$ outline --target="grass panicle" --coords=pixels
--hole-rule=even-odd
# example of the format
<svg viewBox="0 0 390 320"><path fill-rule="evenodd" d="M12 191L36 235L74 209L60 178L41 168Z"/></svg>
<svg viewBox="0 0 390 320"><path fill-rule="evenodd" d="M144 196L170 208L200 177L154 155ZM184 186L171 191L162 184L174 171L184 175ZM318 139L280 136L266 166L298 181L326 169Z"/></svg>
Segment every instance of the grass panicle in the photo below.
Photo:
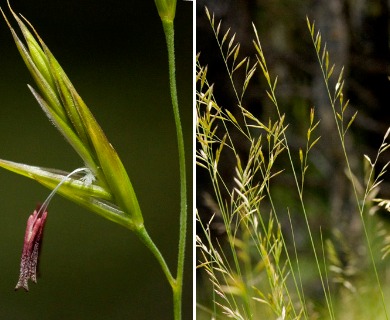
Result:
<svg viewBox="0 0 390 320"><path fill-rule="evenodd" d="M316 130L321 127L321 119L317 119L315 108L308 108L307 129L303 144L296 155L289 138L289 129L297 125L289 122L288 117L282 110L278 102L277 91L278 78L272 75L267 65L266 55L261 45L260 38L255 26L253 44L256 51L255 63L251 64L249 57L240 58L240 46L233 31L229 28L223 33L223 25L206 9L206 13L216 40L236 100L230 105L238 105L237 110L233 111L220 106L214 93L214 86L208 82L208 67L201 64L202 56L198 53L196 63L196 134L198 145L196 152L196 162L199 170L207 170L212 187L211 195L203 192L204 203L214 212L208 220L201 212L197 212L197 222L200 230L196 238L197 257L198 261L197 268L202 275L202 289L198 297L197 309L205 318L222 319L226 318L243 319L312 319L316 317L327 319L350 319L343 311L343 304L353 306L364 290L358 258L347 245L343 235L331 230L324 230L312 224L311 212L304 196L307 178L310 174L311 152L322 142ZM344 72L343 67L338 74L320 33L315 30L315 25L308 20L308 27L319 62L340 139L340 146L344 153L347 176L355 193L356 206L359 213L367 241L369 263L378 280L372 289L379 292L381 308L380 314L387 318L387 312L376 260L373 253L374 248L366 226L367 220L373 218L365 212L373 212L373 202L387 168L387 164L375 175L379 157L388 147L386 140L388 131L374 161L365 155L362 162L369 164L364 182L359 182L358 174L353 173L345 145L347 135L358 113L350 114L348 110L349 101L344 98ZM270 118L265 120L247 110L243 104L245 91L259 72L267 86L266 93L273 109ZM285 207L275 192L278 179L291 180L295 188L283 187L288 194L295 192L294 208ZM313 307L313 303L317 303L308 292L307 279L308 262L320 292L322 308ZM382 256L388 255L390 251L389 238L383 228L375 234L382 237ZM306 233L297 235L296 213L292 214L292 210L301 214L305 223ZM298 242L304 236L311 252L302 256ZM235 73L240 68L245 68L245 81L239 85L235 80ZM390 208L390 202L377 198L379 205ZM234 170L226 168L227 164L234 163ZM247 150L243 155L242 146Z"/></svg>

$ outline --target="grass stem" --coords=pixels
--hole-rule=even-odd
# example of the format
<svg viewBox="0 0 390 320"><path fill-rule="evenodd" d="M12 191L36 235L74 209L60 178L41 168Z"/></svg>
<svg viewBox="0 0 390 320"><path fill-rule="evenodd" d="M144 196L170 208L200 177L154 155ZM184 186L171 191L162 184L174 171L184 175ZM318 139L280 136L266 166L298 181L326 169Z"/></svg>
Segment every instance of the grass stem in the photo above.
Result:
<svg viewBox="0 0 390 320"><path fill-rule="evenodd" d="M142 227L136 230L136 234L140 239L152 253L155 257L160 265L168 281L172 288L176 287L175 286L175 280L171 273L167 264L161 253L149 235L145 227L143 225Z"/></svg>
<svg viewBox="0 0 390 320"><path fill-rule="evenodd" d="M169 73L171 98L176 129L178 147L180 179L180 220L179 243L177 273L175 284L173 288L174 315L174 319L177 320L181 319L181 312L183 279L186 235L187 219L187 200L186 177L184 141L180 117L177 93L175 69L174 35L174 26L173 21L162 20L168 51Z"/></svg>

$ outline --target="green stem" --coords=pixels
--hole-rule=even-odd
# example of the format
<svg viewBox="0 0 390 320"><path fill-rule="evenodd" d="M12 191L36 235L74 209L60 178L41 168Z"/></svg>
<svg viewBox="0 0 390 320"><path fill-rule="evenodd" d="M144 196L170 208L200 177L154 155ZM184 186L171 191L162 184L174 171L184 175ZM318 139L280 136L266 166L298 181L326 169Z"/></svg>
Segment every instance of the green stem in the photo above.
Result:
<svg viewBox="0 0 390 320"><path fill-rule="evenodd" d="M176 281L172 275L161 253L150 237L146 230L144 226L143 226L135 231L137 235L140 239L152 253L155 257L159 263L166 277L172 288L176 287Z"/></svg>
<svg viewBox="0 0 390 320"><path fill-rule="evenodd" d="M173 21L162 20L165 35L167 44L168 53L169 69L170 87L173 111L176 128L179 159L180 181L180 222L179 245L178 255L177 274L175 286L172 287L173 291L174 315L175 320L181 320L182 289L183 285L184 259L185 255L186 229L187 223L187 202L186 179L184 141L181 124L178 103L176 83L175 68L174 37L174 26Z"/></svg>

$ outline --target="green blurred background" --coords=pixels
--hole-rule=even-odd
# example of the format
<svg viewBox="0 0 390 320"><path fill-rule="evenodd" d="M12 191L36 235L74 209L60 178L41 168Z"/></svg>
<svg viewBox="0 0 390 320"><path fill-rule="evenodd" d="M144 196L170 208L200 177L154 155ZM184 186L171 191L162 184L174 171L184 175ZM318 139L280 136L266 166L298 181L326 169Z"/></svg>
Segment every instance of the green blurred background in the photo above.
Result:
<svg viewBox="0 0 390 320"><path fill-rule="evenodd" d="M142 208L147 229L166 258L171 269L176 270L179 202L178 163L175 131L169 96L167 60L163 31L153 1L109 1L99 3L92 1L21 1L13 0L13 9L29 19L56 57L91 110L121 157L132 181ZM132 233L58 196L50 204L40 264L41 275L37 285L31 284L29 293L13 290L18 279L20 258L27 217L31 214L36 204L45 200L50 191L31 180L0 170L0 319L172 319L172 302L170 288L162 272L152 256ZM71 147L49 122L25 85L34 83L17 51L5 22L0 21L0 158L35 165L70 171L84 165ZM176 28L177 78L181 113L186 141L187 165L192 165L192 2L178 1ZM184 320L192 315L192 277L190 236L188 236L184 305ZM2 0L1 7L9 13L6 3ZM188 185L192 186L190 173Z"/></svg>

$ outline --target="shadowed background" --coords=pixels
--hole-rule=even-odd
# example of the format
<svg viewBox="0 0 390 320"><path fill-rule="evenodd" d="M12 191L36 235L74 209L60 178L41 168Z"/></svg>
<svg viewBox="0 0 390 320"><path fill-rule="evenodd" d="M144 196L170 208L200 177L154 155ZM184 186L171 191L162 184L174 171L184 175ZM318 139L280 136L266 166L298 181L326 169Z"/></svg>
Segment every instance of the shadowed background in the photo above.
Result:
<svg viewBox="0 0 390 320"><path fill-rule="evenodd" d="M179 209L179 181L176 136L169 93L167 58L164 37L160 20L152 0L137 2L110 1L98 4L94 1L15 1L11 2L14 10L28 18L63 67L121 157L137 194L143 213L146 227L165 257L171 269L176 273ZM96 215L58 196L50 204L40 264L41 275L37 285L31 284L29 293L12 291L18 279L20 258L27 217L39 202L43 202L50 191L29 179L1 170L0 177L0 319L172 319L171 289L154 258L131 232ZM5 22L0 21L0 158L18 162L70 171L83 165L79 157L49 122L26 87L27 82L35 86L14 44ZM191 165L192 83L192 2L177 1L176 28L177 77L180 108L186 141L187 165ZM184 303L184 320L192 313L191 249L188 245ZM10 18L6 3L2 0L0 4Z"/></svg>

